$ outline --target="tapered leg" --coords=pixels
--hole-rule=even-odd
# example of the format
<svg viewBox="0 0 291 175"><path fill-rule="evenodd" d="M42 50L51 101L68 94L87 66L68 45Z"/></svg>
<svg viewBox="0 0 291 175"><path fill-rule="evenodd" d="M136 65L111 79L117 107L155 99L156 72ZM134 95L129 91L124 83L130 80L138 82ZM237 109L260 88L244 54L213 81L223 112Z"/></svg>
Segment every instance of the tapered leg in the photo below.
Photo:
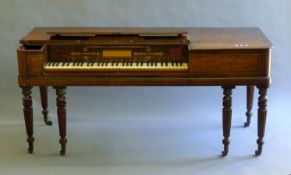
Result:
<svg viewBox="0 0 291 175"><path fill-rule="evenodd" d="M267 114L267 88L263 87L258 87L259 89L258 107L258 138L257 140L258 148L255 153L256 155L260 155L262 153L263 145L264 142L263 139L265 131L266 120Z"/></svg>
<svg viewBox="0 0 291 175"><path fill-rule="evenodd" d="M47 90L47 86L41 86L39 87L40 91L41 100L42 108L43 108L42 112L44 119L45 124L49 126L53 125L52 124L52 122L48 120L48 103L47 92L48 94Z"/></svg>
<svg viewBox="0 0 291 175"><path fill-rule="evenodd" d="M22 87L23 101L24 110L23 108L24 114L25 124L26 128L27 138L28 146L29 144L28 151L29 153L33 153L33 144L34 140L33 133L33 111L32 104L31 91L32 87Z"/></svg>
<svg viewBox="0 0 291 175"><path fill-rule="evenodd" d="M223 118L222 116L223 122L223 134L224 138L222 142L224 145L224 151L222 151L222 156L226 156L228 154L229 148L229 143L230 143L229 139L231 126L232 112L232 107L231 109L232 103L232 99L231 94L232 96L232 91L233 87L223 87L223 95L224 93L223 102Z"/></svg>
<svg viewBox="0 0 291 175"><path fill-rule="evenodd" d="M66 106L65 91L65 87L55 87L56 91L57 99L56 97L57 109L58 118L59 128L59 132L60 136L59 143L61 144L61 148L60 153L61 155L65 155L66 151L66 145L67 141L66 136Z"/></svg>
<svg viewBox="0 0 291 175"><path fill-rule="evenodd" d="M246 122L244 124L245 127L248 127L250 125L252 113L253 102L254 92L254 86L247 86L247 107L246 118Z"/></svg>

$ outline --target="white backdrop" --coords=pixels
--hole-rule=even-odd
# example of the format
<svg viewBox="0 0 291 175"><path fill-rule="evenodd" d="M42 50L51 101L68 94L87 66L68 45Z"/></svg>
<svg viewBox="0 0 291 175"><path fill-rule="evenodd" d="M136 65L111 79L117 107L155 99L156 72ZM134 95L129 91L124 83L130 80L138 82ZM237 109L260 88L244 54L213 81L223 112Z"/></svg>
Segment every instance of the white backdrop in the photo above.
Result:
<svg viewBox="0 0 291 175"><path fill-rule="evenodd" d="M291 122L289 110L291 95L290 91L291 85L291 76L289 55L291 55L291 13L290 9L291 1L287 0L215 0L89 0L0 0L0 115L0 126L20 126L23 130L23 123L21 93L17 81L18 70L17 69L16 50L19 38L27 33L35 26L111 26L182 27L260 27L274 44L272 66L272 85L269 92L269 106L268 130L275 130L274 135L266 136L272 138L278 135L276 128L281 128L284 133L290 132L289 126ZM85 88L75 87L68 89L67 95L68 103L68 121L71 125L88 121L93 123L106 120L114 122L123 121L172 121L182 120L186 123L191 122L202 122L211 123L210 127L216 122L218 129L218 141L213 143L217 148L221 148L220 141L221 133L220 128L222 91L220 87L203 88L185 87L98 87ZM244 122L245 102L245 88L235 88L234 93L234 125L238 126ZM40 103L38 91L35 87L33 92L35 115L35 122L40 125L42 121L40 110ZM49 105L50 115L56 127L55 96L54 90L50 89L49 94ZM249 151L253 151L255 144L256 131L254 118L252 126L253 137L250 143L254 145ZM285 143L290 137L281 138L281 146L290 153L290 146ZM287 174L288 166L278 164L277 169L281 168L283 173ZM1 141L10 135L2 134ZM19 149L21 150L27 145L23 144ZM266 143L272 146L271 139ZM23 139L18 143L25 142L23 133ZM11 147L8 141L6 146ZM284 160L288 157L280 157ZM256 99L254 105L256 110Z"/></svg>

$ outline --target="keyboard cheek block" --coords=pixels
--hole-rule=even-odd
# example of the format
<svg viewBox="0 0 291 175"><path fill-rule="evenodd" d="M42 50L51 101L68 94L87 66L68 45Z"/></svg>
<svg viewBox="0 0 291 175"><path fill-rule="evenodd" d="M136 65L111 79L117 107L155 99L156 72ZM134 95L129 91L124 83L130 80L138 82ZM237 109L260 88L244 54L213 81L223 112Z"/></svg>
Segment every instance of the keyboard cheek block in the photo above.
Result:
<svg viewBox="0 0 291 175"><path fill-rule="evenodd" d="M21 46L17 48L18 62L19 71L20 75L30 76L33 77L40 76L43 72L43 66L47 60L46 57L47 57L46 52L46 46L42 46L39 48L34 48L26 49L25 47Z"/></svg>

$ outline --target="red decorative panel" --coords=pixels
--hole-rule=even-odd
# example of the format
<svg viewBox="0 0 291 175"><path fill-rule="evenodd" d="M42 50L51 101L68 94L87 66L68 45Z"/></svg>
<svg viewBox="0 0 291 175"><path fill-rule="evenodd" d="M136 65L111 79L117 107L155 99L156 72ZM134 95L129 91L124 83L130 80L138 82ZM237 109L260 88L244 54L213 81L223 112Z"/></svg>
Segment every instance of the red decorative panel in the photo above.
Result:
<svg viewBox="0 0 291 175"><path fill-rule="evenodd" d="M169 50L169 54L170 58L175 60L180 59L182 58L183 52L182 54L182 49L180 47L176 47L174 48L170 48Z"/></svg>

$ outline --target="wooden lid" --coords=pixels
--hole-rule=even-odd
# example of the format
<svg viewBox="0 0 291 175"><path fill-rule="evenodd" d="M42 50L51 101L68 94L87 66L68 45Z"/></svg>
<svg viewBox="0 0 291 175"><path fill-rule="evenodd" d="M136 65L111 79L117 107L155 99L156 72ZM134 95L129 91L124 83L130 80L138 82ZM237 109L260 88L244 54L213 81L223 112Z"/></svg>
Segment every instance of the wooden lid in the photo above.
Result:
<svg viewBox="0 0 291 175"><path fill-rule="evenodd" d="M146 35L159 36L182 35L187 35L190 42L190 46L191 50L199 50L212 49L216 50L221 49L266 49L272 46L271 42L266 38L259 28L116 28L78 27L36 27L27 35L23 37L20 41L20 43L25 44L44 44L50 41L51 36L58 35L79 35L83 36L100 35L137 35L141 36Z"/></svg>

